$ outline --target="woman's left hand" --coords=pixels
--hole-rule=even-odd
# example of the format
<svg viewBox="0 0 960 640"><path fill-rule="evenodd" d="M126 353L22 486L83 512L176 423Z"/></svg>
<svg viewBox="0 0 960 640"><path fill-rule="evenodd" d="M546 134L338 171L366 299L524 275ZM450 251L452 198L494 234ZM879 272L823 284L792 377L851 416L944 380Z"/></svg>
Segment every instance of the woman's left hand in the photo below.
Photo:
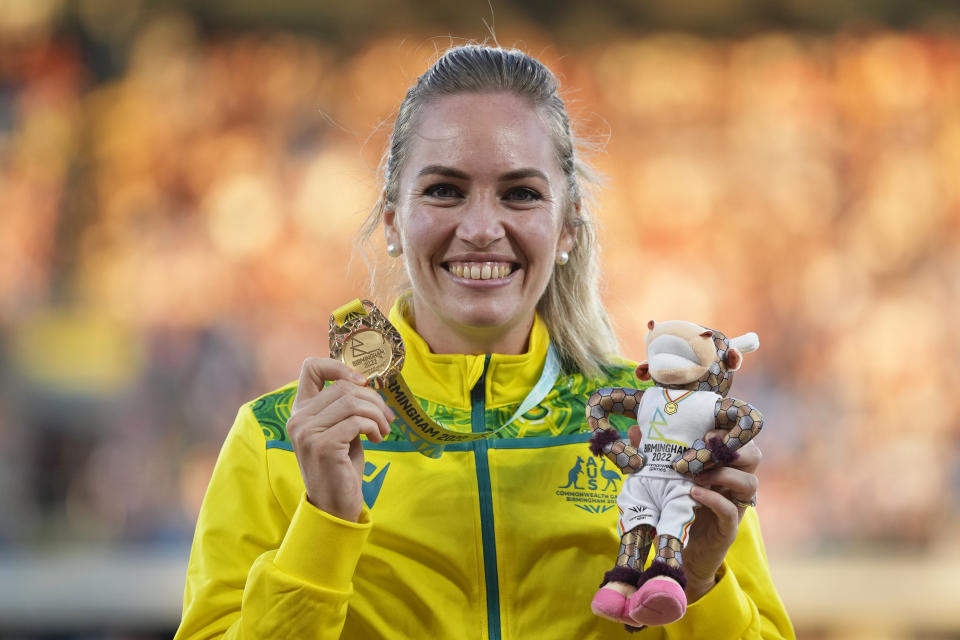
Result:
<svg viewBox="0 0 960 640"><path fill-rule="evenodd" d="M690 531L688 542L683 551L683 567L688 583L686 589L688 603L693 603L714 586L718 572L729 548L737 536L739 524L748 506L738 506L733 500L748 503L754 500L757 494L758 480L755 474L763 455L753 440L738 449L738 458L728 466L715 468L692 478L696 484L691 491L691 497L702 506L696 510L696 517ZM639 443L640 428L630 428L630 438L636 447ZM722 436L724 431L710 431L704 439L714 436Z"/></svg>

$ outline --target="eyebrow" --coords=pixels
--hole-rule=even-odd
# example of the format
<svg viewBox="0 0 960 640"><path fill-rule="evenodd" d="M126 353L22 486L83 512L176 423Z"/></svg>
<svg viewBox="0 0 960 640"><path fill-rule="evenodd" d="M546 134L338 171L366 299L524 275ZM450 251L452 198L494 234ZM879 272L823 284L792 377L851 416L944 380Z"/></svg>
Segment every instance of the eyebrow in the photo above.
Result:
<svg viewBox="0 0 960 640"><path fill-rule="evenodd" d="M425 166L418 172L417 177L422 177L428 175L439 175L466 180L470 177L465 173L456 169L442 165L433 164Z"/></svg>
<svg viewBox="0 0 960 640"><path fill-rule="evenodd" d="M434 164L425 166L418 172L417 177L422 177L428 175L439 175L464 180L469 180L469 175L462 171L448 166ZM548 183L549 179L545 173L535 168L524 168L507 172L498 177L500 181L509 181L532 177L539 178Z"/></svg>

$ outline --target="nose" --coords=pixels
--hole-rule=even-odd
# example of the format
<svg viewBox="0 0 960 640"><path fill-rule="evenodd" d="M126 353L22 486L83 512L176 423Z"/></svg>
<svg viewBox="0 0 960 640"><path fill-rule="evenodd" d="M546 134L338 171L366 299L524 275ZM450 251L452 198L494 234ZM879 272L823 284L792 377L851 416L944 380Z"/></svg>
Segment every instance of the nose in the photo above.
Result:
<svg viewBox="0 0 960 640"><path fill-rule="evenodd" d="M505 231L502 218L496 202L491 202L487 197L470 198L461 212L462 216L457 227L456 238L479 248L488 247L505 236Z"/></svg>

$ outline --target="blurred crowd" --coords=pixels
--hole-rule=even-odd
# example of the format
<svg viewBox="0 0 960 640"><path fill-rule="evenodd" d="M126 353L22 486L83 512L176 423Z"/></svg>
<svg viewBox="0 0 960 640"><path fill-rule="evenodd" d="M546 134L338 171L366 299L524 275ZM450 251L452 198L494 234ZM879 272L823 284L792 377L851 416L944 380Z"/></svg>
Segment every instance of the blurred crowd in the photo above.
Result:
<svg viewBox="0 0 960 640"><path fill-rule="evenodd" d="M292 32L209 32L183 13L157 14L120 43L107 28L30 30L18 23L0 29L0 548L73 542L187 544L216 454L239 404L295 378L305 355L326 354L329 311L352 297L372 295L387 307L391 288L372 289L354 234L376 195L376 168L392 115L407 87L449 40L406 34L380 36L349 51ZM594 203L601 228L606 296L626 355L641 360L646 320L685 318L734 334L758 331L761 350L748 356L731 392L765 411L760 501L768 547L797 554L909 545L930 552L958 546L952 527L960 523L960 396L949 389L960 360L960 178L960 36L874 29L818 35L768 32L733 39L657 32L562 49L545 37L498 34L502 45L517 43L557 71L592 161L606 180ZM380 241L368 250L374 263L386 266Z"/></svg>

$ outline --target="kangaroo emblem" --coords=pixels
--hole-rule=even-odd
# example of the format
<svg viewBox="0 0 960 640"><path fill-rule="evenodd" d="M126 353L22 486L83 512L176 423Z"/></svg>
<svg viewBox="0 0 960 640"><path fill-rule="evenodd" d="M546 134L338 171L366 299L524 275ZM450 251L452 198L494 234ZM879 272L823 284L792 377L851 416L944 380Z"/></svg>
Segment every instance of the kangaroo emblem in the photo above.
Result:
<svg viewBox="0 0 960 640"><path fill-rule="evenodd" d="M568 483L560 488L568 488L572 485L576 489L583 489L577 484L577 480L582 471L582 466L584 462L582 457L578 456L575 465L568 471Z"/></svg>
<svg viewBox="0 0 960 640"><path fill-rule="evenodd" d="M601 467L599 470L600 475L607 480L607 484L604 487L603 491L607 491L612 486L613 492L618 490L617 480L619 480L620 476L616 471L604 469L607 459L603 457Z"/></svg>

